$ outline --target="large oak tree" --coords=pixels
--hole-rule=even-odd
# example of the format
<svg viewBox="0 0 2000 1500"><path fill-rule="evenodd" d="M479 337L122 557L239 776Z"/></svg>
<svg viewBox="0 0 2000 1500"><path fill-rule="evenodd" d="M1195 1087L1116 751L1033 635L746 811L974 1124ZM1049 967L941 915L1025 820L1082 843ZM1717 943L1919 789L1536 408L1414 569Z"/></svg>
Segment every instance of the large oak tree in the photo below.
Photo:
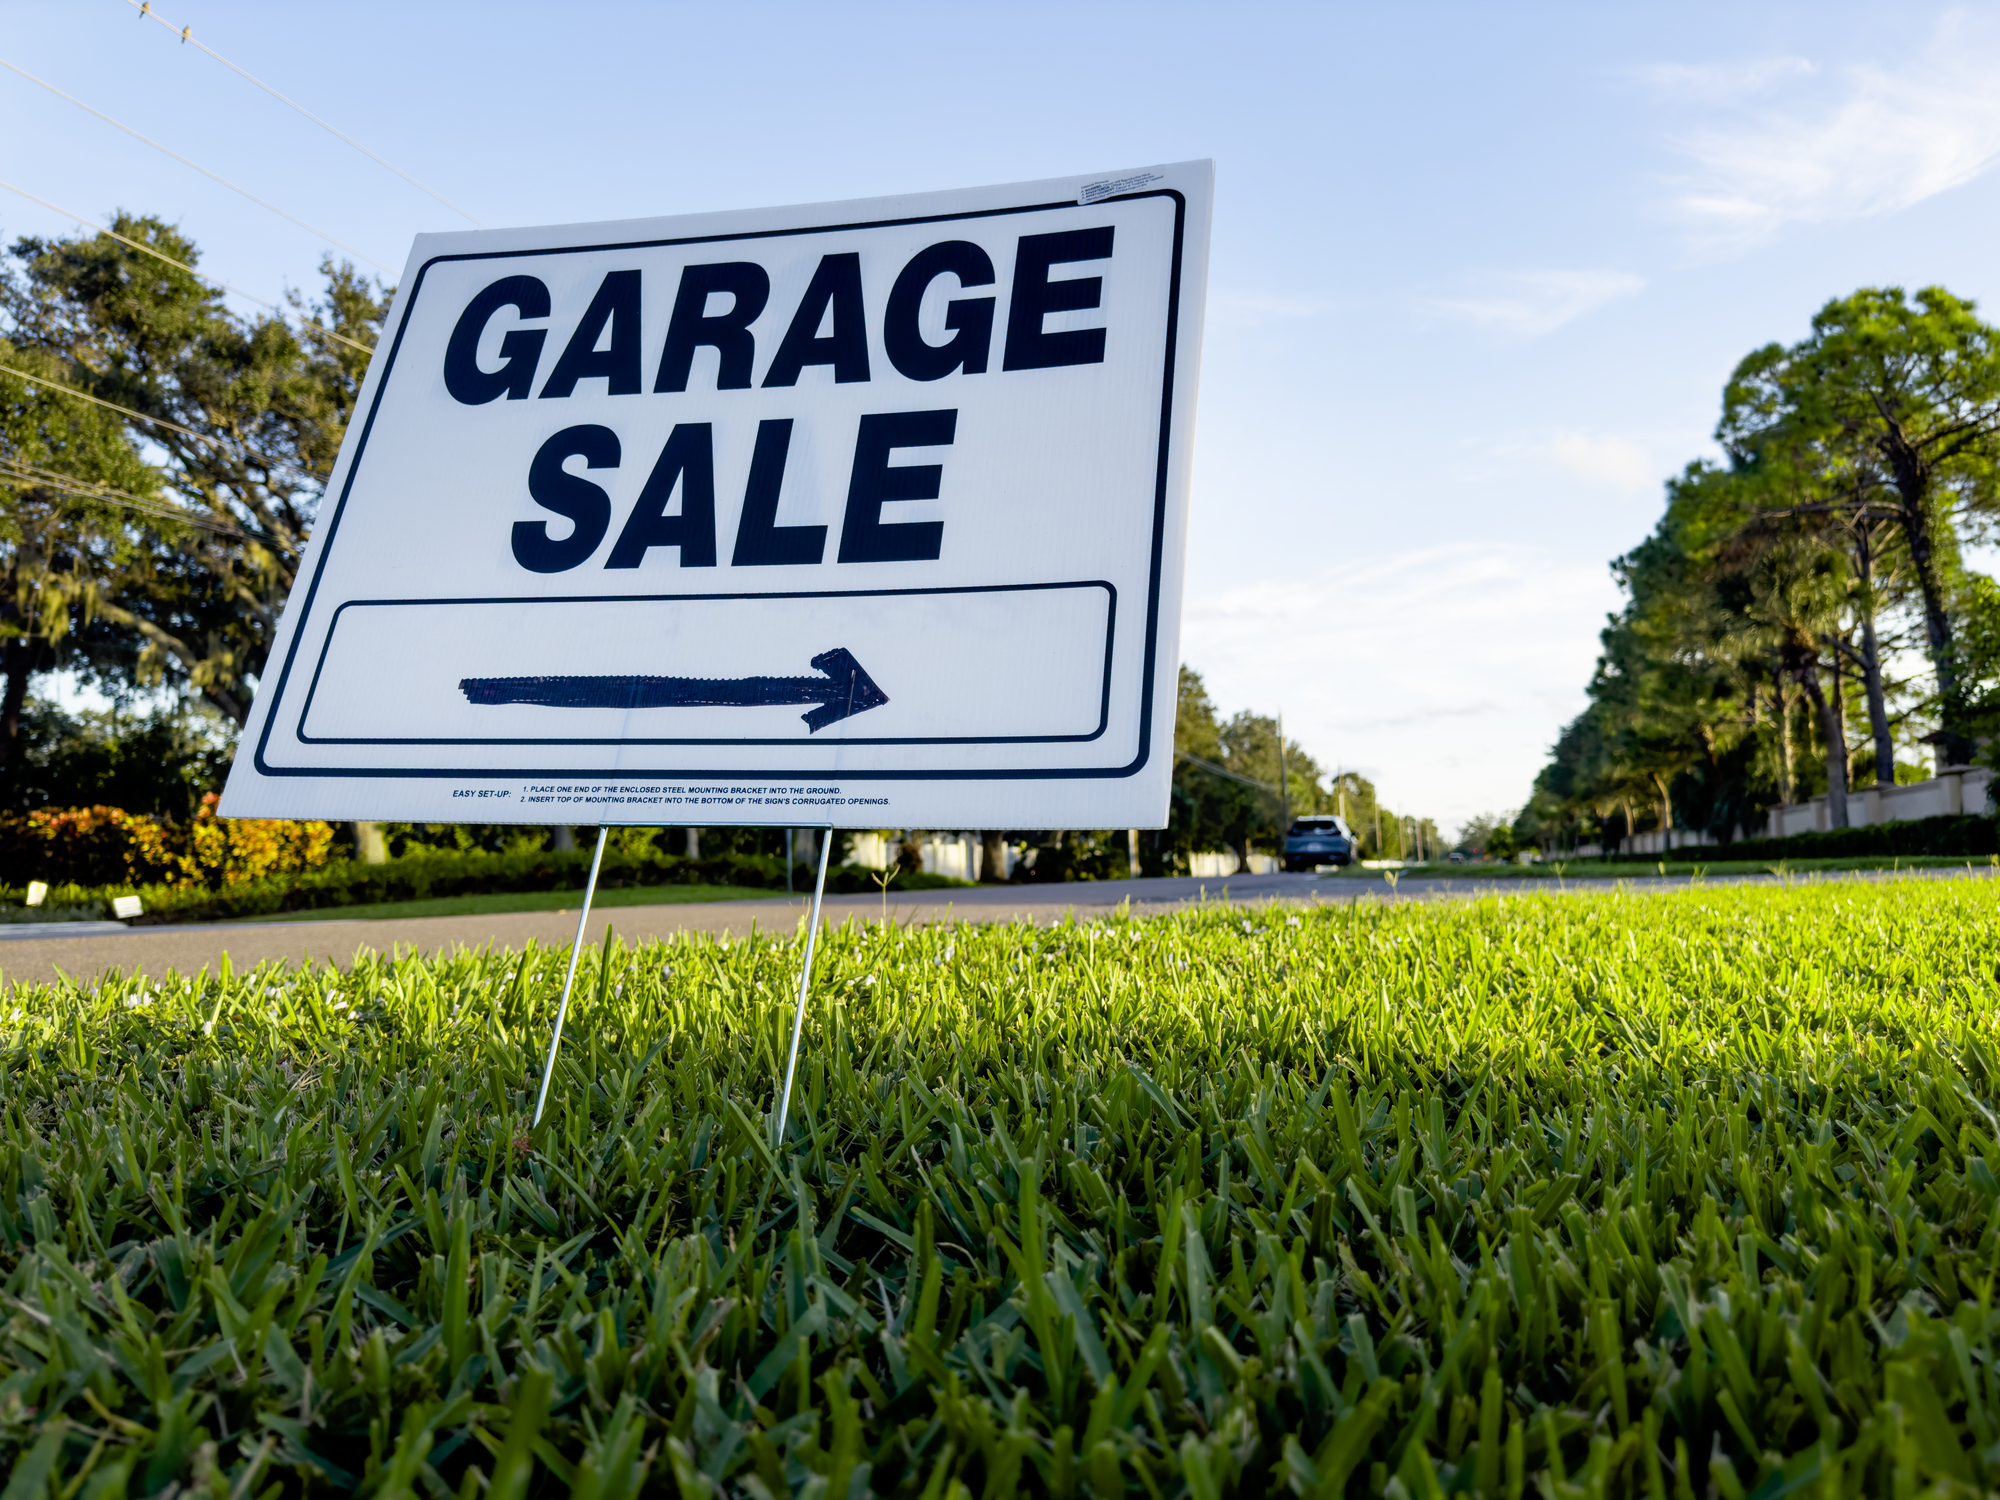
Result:
<svg viewBox="0 0 2000 1500"><path fill-rule="evenodd" d="M13 340L59 370L65 383L140 414L127 428L152 459L166 491L186 510L211 524L166 528L96 608L109 630L96 637L92 660L101 675L191 690L238 725L244 722L364 374L367 356L387 309L387 294L344 266L323 262L323 295L309 307L294 298L293 316L237 314L212 285L169 262L198 266L198 250L190 240L158 219L120 214L107 234L17 241L1 295Z"/></svg>

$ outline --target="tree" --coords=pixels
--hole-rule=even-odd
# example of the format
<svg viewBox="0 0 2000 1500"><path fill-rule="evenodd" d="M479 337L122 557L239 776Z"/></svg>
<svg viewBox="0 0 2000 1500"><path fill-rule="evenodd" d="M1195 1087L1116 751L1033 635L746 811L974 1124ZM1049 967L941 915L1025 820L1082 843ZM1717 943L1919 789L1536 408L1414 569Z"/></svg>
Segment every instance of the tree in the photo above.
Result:
<svg viewBox="0 0 2000 1500"><path fill-rule="evenodd" d="M1837 557L1805 540L1796 540L1790 545L1773 545L1759 551L1747 573L1747 590L1742 610L1744 637L1766 643L1812 704L1825 748L1829 825L1835 828L1848 828L1848 750L1839 652L1822 649L1838 641L1844 590ZM1831 695L1822 679L1823 671L1831 680Z"/></svg>
<svg viewBox="0 0 2000 1500"><path fill-rule="evenodd" d="M1238 803L1238 815L1230 828L1230 844L1246 869L1252 838L1267 838L1275 845L1283 838L1287 808L1293 815L1325 810L1328 800L1320 767L1296 740L1281 739L1279 722L1275 718L1242 710L1218 731L1224 766L1250 794Z"/></svg>
<svg viewBox="0 0 2000 1500"><path fill-rule="evenodd" d="M1846 732L1846 666L1859 670L1877 741L1877 756L1893 781L1893 755L1875 621L1882 599L1877 559L1883 521L1866 500L1852 501L1852 482L1806 463L1784 462L1767 449L1751 466L1728 471L1697 463L1670 490L1667 524L1712 590L1715 648L1745 691L1746 727L1756 728L1756 689L1768 674L1777 710L1781 800L1789 800L1794 777L1785 683L1795 683L1811 702L1827 753L1829 820L1834 827L1847 827L1850 752Z"/></svg>
<svg viewBox="0 0 2000 1500"><path fill-rule="evenodd" d="M1168 843L1181 857L1224 845L1236 849L1253 813L1257 789L1238 781L1224 764L1225 750L1215 707L1199 674L1184 666L1179 671L1175 739L1175 763L1170 800Z"/></svg>
<svg viewBox="0 0 2000 1500"><path fill-rule="evenodd" d="M1247 868L1252 841L1263 837L1275 841L1282 836L1281 817L1287 804L1293 814L1344 810L1358 833L1374 807L1374 787L1363 778L1347 772L1329 788L1320 765L1297 741L1286 738L1281 757L1277 721L1245 711L1222 723L1199 674L1183 665L1179 675L1175 746L1176 760L1165 844L1178 857L1225 847L1236 853L1240 868Z"/></svg>
<svg viewBox="0 0 2000 1500"><path fill-rule="evenodd" d="M1501 812L1476 815L1464 821L1459 828L1452 847L1457 851L1477 855L1485 855L1494 849L1496 838L1500 838L1507 847L1507 853L1497 856L1503 858L1511 856L1514 843L1511 826L1517 814Z"/></svg>
<svg viewBox="0 0 2000 1500"><path fill-rule="evenodd" d="M1894 785L1894 748L1880 622L1884 614L1903 605L1909 590L1908 552L1898 510L1882 501L1865 465L1858 471L1817 444L1788 444L1774 439L1758 449L1746 464L1725 476L1722 525L1735 528L1713 549L1724 561L1752 559L1766 546L1794 552L1801 541L1840 559L1839 575L1851 624L1821 635L1837 673L1843 660L1859 673L1874 746L1873 757L1878 783Z"/></svg>
<svg viewBox="0 0 2000 1500"><path fill-rule="evenodd" d="M104 806L184 824L197 816L205 793L212 792L227 772L232 746L218 715L190 703L158 704L136 714L115 704L107 709L68 713L45 699L31 697L25 706L17 754L0 768L0 811L27 812L38 808Z"/></svg>
<svg viewBox="0 0 2000 1500"><path fill-rule="evenodd" d="M1357 771L1339 771L1332 780L1321 804L1323 810L1330 810L1345 819L1367 858L1400 857L1400 836L1394 831L1400 828L1400 817L1381 805L1375 784ZM1393 838L1397 856L1385 852Z"/></svg>
<svg viewBox="0 0 2000 1500"><path fill-rule="evenodd" d="M1717 432L1728 462L1694 464L1669 484L1665 512L1653 535L1614 565L1628 603L1607 625L1588 710L1565 731L1515 827L1523 836L1576 838L1592 820L1607 847L1634 829L1639 799L1652 802L1659 827L1692 827L1722 838L1753 823L1758 806L1802 797L1823 764L1830 823L1847 827L1849 786L1858 760L1850 741L1851 698L1859 696L1877 782L1894 784L1897 703L1908 703L1909 684L1891 680L1887 663L1917 629L1937 678L1936 709L1950 757L1963 758L1971 731L1994 715L1981 590L1970 585L1957 564L1960 533L2000 510L1993 475L2000 448L2000 339L1961 301L1933 288L1912 299L1895 289L1866 290L1822 308L1805 342L1756 351L1733 372Z"/></svg>
<svg viewBox="0 0 2000 1500"><path fill-rule="evenodd" d="M345 266L323 261L324 295L312 308L295 302L299 328L276 315L240 318L199 278L121 241L130 241L191 267L199 263L194 244L158 219L119 214L109 235L18 242L1 295L16 341L59 363L67 383L154 420L130 423L133 435L161 454L161 477L183 506L214 524L164 532L98 612L109 626L92 651L101 675L192 690L240 726L247 716L254 682L262 670L360 385L389 296Z"/></svg>
<svg viewBox="0 0 2000 1500"><path fill-rule="evenodd" d="M1743 360L1729 382L1717 436L1736 461L1750 467L1766 452L1817 449L1821 468L1847 477L1853 500L1879 500L1900 529L1920 601L1926 650L1937 681L1941 744L1948 761L1961 764L1970 752L1966 682L1956 654L1951 610L1958 559L1958 518L1968 513L1991 513L2000 502L1994 483L1996 459L2000 459L2000 335L1976 317L1974 304L1933 286L1911 297L1899 288L1868 288L1829 303L1814 318L1810 337L1788 349L1772 344Z"/></svg>
<svg viewBox="0 0 2000 1500"><path fill-rule="evenodd" d="M145 532L127 501L146 502L158 480L127 439L117 415L11 373L0 372L0 673L0 768L12 768L20 756L23 716L32 677L55 666L64 644L119 593ZM39 352L0 344L0 362L54 380L61 374L54 361Z"/></svg>

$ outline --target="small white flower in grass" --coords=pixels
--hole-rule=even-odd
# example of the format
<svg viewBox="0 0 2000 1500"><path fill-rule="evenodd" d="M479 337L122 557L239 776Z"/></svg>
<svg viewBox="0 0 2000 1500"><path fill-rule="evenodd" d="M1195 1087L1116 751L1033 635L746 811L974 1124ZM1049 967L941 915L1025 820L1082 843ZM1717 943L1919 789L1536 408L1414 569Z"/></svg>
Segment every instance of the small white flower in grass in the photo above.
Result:
<svg viewBox="0 0 2000 1500"><path fill-rule="evenodd" d="M1301 926L1301 919L1296 916L1287 917L1287 926L1295 928Z"/></svg>
<svg viewBox="0 0 2000 1500"><path fill-rule="evenodd" d="M951 960L955 953L955 945L948 945L944 951L943 958L947 961Z"/></svg>
<svg viewBox="0 0 2000 1500"><path fill-rule="evenodd" d="M12 1013L11 1020L18 1021L24 1019L24 1011L17 1007Z"/></svg>

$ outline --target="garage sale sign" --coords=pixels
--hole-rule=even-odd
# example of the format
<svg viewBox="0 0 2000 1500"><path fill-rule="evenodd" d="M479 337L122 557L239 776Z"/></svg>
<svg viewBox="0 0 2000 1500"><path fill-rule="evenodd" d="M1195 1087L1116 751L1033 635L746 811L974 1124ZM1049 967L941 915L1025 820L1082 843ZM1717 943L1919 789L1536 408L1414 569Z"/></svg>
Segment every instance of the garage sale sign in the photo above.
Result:
<svg viewBox="0 0 2000 1500"><path fill-rule="evenodd" d="M1171 770L1188 485L1209 233L1212 164L1200 161L1099 176L856 202L617 223L424 236L416 241L329 488L221 805L224 815L500 822L982 827L1160 826Z"/></svg>

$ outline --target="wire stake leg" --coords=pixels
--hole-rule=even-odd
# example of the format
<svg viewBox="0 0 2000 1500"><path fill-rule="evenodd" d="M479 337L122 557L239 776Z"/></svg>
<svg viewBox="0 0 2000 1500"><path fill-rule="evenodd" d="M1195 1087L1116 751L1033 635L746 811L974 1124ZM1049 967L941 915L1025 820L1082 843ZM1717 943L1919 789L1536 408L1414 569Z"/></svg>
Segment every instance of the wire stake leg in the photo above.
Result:
<svg viewBox="0 0 2000 1500"><path fill-rule="evenodd" d="M580 948L592 901L608 833L608 825L601 825L587 883L557 1016L551 1037L531 1128L538 1126L543 1113L580 953Z"/></svg>
<svg viewBox="0 0 2000 1500"><path fill-rule="evenodd" d="M823 830L816 882L812 902L808 939L800 983L795 1017L781 1099L777 1130L777 1144L782 1146L784 1138L811 976L832 832L831 826Z"/></svg>

